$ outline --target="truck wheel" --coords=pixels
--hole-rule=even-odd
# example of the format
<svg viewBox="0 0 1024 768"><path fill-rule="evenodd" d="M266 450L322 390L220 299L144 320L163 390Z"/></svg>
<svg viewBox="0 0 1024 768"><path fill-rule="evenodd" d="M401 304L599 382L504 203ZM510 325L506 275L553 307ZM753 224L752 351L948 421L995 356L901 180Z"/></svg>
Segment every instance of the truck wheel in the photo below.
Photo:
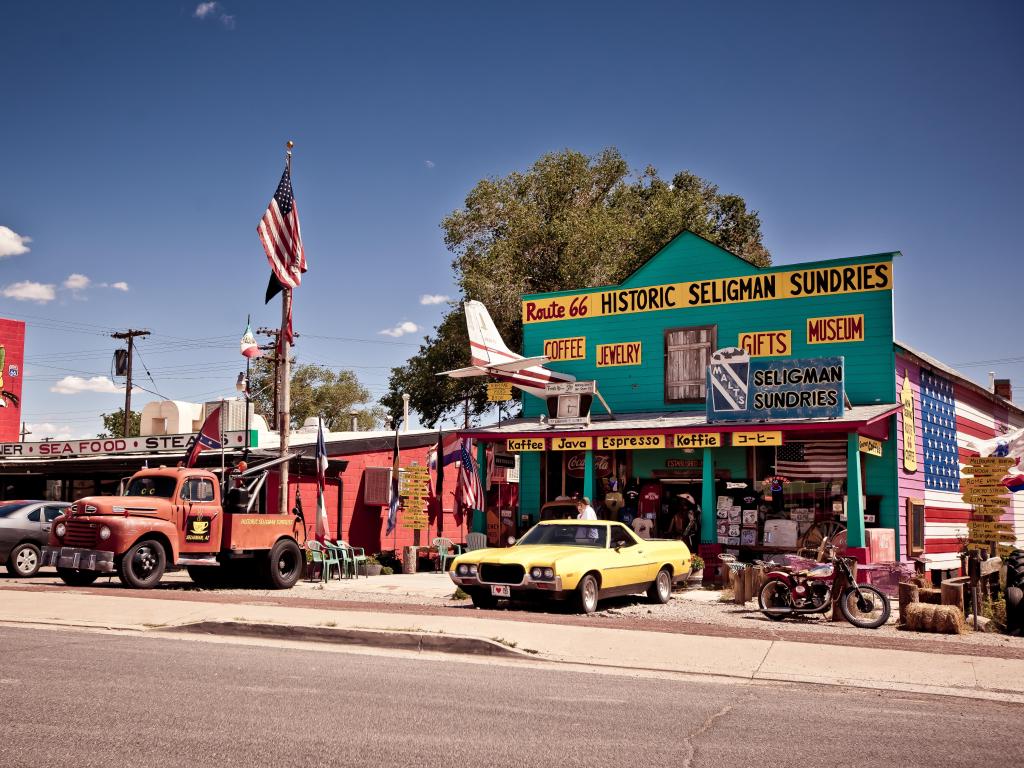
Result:
<svg viewBox="0 0 1024 768"><path fill-rule="evenodd" d="M275 544L270 553L268 560L267 578L271 589L289 589L296 584L301 575L304 561L301 551L296 542L290 539L282 539Z"/></svg>
<svg viewBox="0 0 1024 768"><path fill-rule="evenodd" d="M13 576L26 578L34 576L39 570L41 563L41 552L36 545L27 542L18 545L11 551L6 564L7 571Z"/></svg>
<svg viewBox="0 0 1024 768"><path fill-rule="evenodd" d="M99 577L100 573L89 571L82 571L58 567L57 570L58 575L65 584L69 586L87 586L91 584Z"/></svg>
<svg viewBox="0 0 1024 768"><path fill-rule="evenodd" d="M664 604L668 603L672 592L672 577L670 571L666 568L662 568L659 572L655 580L649 587L647 591L648 600L652 603L660 604Z"/></svg>
<svg viewBox="0 0 1024 768"><path fill-rule="evenodd" d="M149 589L155 587L161 579L166 566L166 553L162 545L152 539L139 541L127 550L121 559L119 572L122 581L126 586L136 589Z"/></svg>

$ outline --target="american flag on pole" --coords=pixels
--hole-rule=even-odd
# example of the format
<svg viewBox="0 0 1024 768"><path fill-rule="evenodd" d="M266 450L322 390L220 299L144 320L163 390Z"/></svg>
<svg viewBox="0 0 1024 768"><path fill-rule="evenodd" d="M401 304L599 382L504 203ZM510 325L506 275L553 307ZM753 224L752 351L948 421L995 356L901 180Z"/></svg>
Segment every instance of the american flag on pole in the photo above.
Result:
<svg viewBox="0 0 1024 768"><path fill-rule="evenodd" d="M317 473L317 506L316 529L316 540L322 544L329 531L325 500L326 471L328 466L328 460L324 437L322 420L318 420L318 435L315 454L315 458ZM339 530L339 537L342 535Z"/></svg>
<svg viewBox="0 0 1024 768"><path fill-rule="evenodd" d="M393 450L391 480L391 485L388 515L386 529L386 535L390 535L395 530L397 523L397 516L400 503L400 459L399 438L398 421L396 420L394 445Z"/></svg>
<svg viewBox="0 0 1024 768"><path fill-rule="evenodd" d="M847 473L847 443L844 439L830 441L815 441L787 443L777 448L776 461L776 474L785 476L791 479L822 479L845 478Z"/></svg>
<svg viewBox="0 0 1024 768"><path fill-rule="evenodd" d="M294 288L300 285L302 274L308 270L301 235L299 220L290 177L290 168L286 166L278 186L258 226L258 235L267 256L272 272L266 295L267 302L284 287ZM292 342L290 318L285 330L290 344Z"/></svg>
<svg viewBox="0 0 1024 768"><path fill-rule="evenodd" d="M483 511L485 504L485 498L480 483L475 460L472 455L473 451L473 439L465 438L460 441L459 473L456 496L456 514L457 524L462 525L462 517L466 510L478 509Z"/></svg>

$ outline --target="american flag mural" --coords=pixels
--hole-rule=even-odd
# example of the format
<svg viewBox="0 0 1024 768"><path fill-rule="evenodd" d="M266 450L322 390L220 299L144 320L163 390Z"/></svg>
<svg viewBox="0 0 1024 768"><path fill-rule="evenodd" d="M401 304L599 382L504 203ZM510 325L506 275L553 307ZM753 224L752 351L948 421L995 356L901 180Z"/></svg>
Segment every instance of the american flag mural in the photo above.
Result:
<svg viewBox="0 0 1024 768"><path fill-rule="evenodd" d="M958 555L962 539L966 537L971 507L963 502L960 485L963 468L977 452L968 447L971 439L987 440L1019 426L1020 416L1011 417L1008 409L951 375L920 366L914 359L899 357L897 361L897 387L907 376L915 396L917 472L908 472L902 462L898 468L901 556L907 558L906 499L923 499L925 508L925 545L923 557L928 569L957 570L960 566ZM1024 545L1024 501L1015 494L1004 520L1012 521L1017 532L1017 546ZM895 439L902 445L904 424L900 415Z"/></svg>

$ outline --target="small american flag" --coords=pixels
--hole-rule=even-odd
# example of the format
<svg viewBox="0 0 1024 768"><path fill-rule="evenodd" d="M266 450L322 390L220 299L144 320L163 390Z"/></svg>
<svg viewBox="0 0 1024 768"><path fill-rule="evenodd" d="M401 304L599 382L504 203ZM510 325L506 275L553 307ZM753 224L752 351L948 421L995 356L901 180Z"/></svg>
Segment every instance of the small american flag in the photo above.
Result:
<svg viewBox="0 0 1024 768"><path fill-rule="evenodd" d="M819 478L823 479L842 478L847 475L847 441L811 441L788 443L778 448L776 458L776 474L798 479Z"/></svg>
<svg viewBox="0 0 1024 768"><path fill-rule="evenodd" d="M459 458L460 465L459 470L457 497L457 511L460 517L468 510L476 509L483 510L485 503L484 495L480 484L475 462L472 455L473 443L472 439L466 438L461 440L461 450Z"/></svg>
<svg viewBox="0 0 1024 768"><path fill-rule="evenodd" d="M267 256L271 268L275 276L282 286L293 288L300 285L302 272L308 271L301 236L299 220L291 183L289 168L286 166L276 191L269 204L258 226L258 234Z"/></svg>

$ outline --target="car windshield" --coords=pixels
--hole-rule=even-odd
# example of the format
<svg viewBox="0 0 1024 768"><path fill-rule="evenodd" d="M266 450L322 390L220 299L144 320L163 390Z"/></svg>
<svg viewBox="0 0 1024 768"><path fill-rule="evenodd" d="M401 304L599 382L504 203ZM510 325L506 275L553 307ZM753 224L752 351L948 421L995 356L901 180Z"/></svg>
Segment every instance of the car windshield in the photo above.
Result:
<svg viewBox="0 0 1024 768"><path fill-rule="evenodd" d="M130 496L149 496L165 498L172 498L176 485L176 478L161 476L147 476L132 479L128 486L125 495Z"/></svg>
<svg viewBox="0 0 1024 768"><path fill-rule="evenodd" d="M590 525L537 525L532 529L519 541L519 545L540 545L579 546L605 548L606 544L606 526Z"/></svg>
<svg viewBox="0 0 1024 768"><path fill-rule="evenodd" d="M16 504L8 504L0 506L0 518L8 517L15 512L26 507L27 505L23 503L18 503Z"/></svg>

